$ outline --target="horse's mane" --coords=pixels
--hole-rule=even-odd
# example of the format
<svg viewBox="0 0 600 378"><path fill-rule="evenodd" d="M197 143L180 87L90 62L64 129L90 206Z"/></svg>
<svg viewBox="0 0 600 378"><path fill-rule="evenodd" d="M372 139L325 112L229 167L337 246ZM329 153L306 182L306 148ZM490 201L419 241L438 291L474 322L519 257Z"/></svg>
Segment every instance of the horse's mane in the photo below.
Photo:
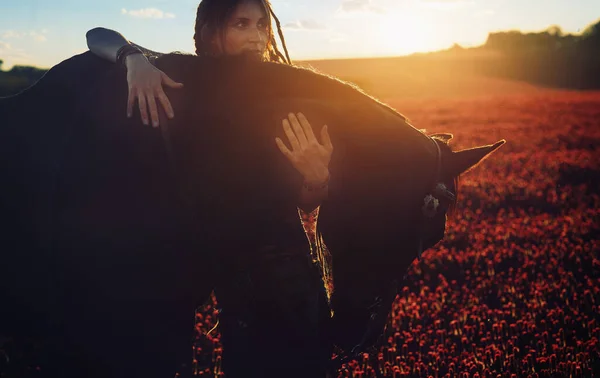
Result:
<svg viewBox="0 0 600 378"><path fill-rule="evenodd" d="M214 112L215 117L225 117L230 125L241 124L252 125L253 133L261 134L264 140L273 140L275 127L281 128L280 120L290 112L304 112L315 129L327 122L333 135L345 141L348 153L344 166L351 176L355 173L345 164L357 164L370 167L367 175L377 175L377 180L385 175L384 170L394 169L398 180L411 180L411 186L394 184L401 195L409 201L417 202L428 186L433 185L437 151L435 146L424 132L413 127L405 116L376 98L366 93L357 86L313 69L277 63L251 61L237 57L220 58L202 57L180 54L166 54L156 59L156 66L176 81L183 82L185 87L184 92L170 90L167 94L174 104L177 114L177 103L183 103L187 114L193 113L184 122L198 124L207 113ZM233 133L246 132L240 125L231 127ZM418 158L420 164L406 164ZM344 154L337 148L336 154Z"/></svg>
<svg viewBox="0 0 600 378"><path fill-rule="evenodd" d="M247 106L260 106L272 113L277 113L284 116L290 111L302 111L306 108L317 107L323 112L330 112L326 118L320 119L317 113L313 127L317 127L322 121L327 123L337 121L342 124L352 138L364 132L387 144L386 138L381 138L383 133L390 132L402 134L401 144L396 144L396 148L402 148L406 156L413 156L419 151L427 150L431 155L435 155L435 148L424 132L412 126L407 117L353 84L312 69L278 63L249 61L242 58L221 58L201 57L179 54L166 54L157 59L156 65L173 79L184 83L187 88L192 88L192 92L186 92L187 98L179 98L179 101L187 103L188 110L193 106L197 108L199 98L205 101L209 97L217 99L213 104L216 109L208 110L226 110L239 112ZM177 97L181 92L171 90L167 95ZM227 106L235 103L234 108Z"/></svg>
<svg viewBox="0 0 600 378"><path fill-rule="evenodd" d="M373 102L407 122L408 118L380 100L369 94L355 84L317 70L311 67L304 67L273 62L256 62L234 57L222 58L202 57L177 53L170 53L159 57L156 61L157 67L180 79L196 78L199 86L205 85L212 80L224 80L223 76L216 74L217 68L228 75L234 75L236 80L241 80L244 76L254 81L258 75L261 81L272 84L264 87L269 89L262 95L275 97L284 95L284 85L293 81L294 96L298 98L329 99ZM249 89L256 91L257 87ZM203 73L208 73L208 77Z"/></svg>

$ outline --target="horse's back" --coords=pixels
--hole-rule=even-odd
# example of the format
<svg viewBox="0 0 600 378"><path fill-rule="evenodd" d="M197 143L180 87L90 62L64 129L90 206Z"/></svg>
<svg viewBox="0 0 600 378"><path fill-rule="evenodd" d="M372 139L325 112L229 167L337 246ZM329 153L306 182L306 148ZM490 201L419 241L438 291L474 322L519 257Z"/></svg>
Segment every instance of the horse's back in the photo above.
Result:
<svg viewBox="0 0 600 378"><path fill-rule="evenodd" d="M47 215L48 195L51 191L55 181L57 165L71 129L71 121L77 109L82 87L93 86L101 71L107 69L99 60L88 52L66 60L51 69L35 84L16 95L0 98L0 173L3 178L0 203L3 246L3 254L7 255L4 261L14 261L16 251L27 251L39 241L43 227L41 223ZM5 268L9 269L10 264L2 264Z"/></svg>
<svg viewBox="0 0 600 378"><path fill-rule="evenodd" d="M193 307L199 296L192 291L205 266L193 263L198 255L187 218L182 214L165 159L159 131L139 125L130 127L125 116L126 84L123 71L86 53L65 61L54 67L35 85L17 95L0 100L0 133L2 140L0 171L7 179L2 187L1 237L3 244L0 270L0 291L3 300L0 335L30 336L62 342L51 346L69 353L82 352L78 359L81 369L86 370L86 360L106 376L137 375L142 371L146 376L173 371L177 359L189 350L184 332L190 336L193 328ZM59 374L68 374L70 367L61 362L51 363ZM149 356L153 364L145 364L144 355Z"/></svg>
<svg viewBox="0 0 600 378"><path fill-rule="evenodd" d="M54 172L55 165L71 129L71 123L78 108L82 93L94 87L109 69L108 64L88 52L68 59L53 67L36 83L16 95L0 98L0 139L2 146L0 150L0 172L4 179L2 204L10 203L22 210L31 199L32 191L47 191L48 176Z"/></svg>

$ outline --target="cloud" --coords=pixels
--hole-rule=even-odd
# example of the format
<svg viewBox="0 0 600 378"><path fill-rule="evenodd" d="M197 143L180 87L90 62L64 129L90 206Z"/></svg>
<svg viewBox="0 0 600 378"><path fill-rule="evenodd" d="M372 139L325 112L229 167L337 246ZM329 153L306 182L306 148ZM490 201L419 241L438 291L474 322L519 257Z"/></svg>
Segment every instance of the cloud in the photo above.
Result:
<svg viewBox="0 0 600 378"><path fill-rule="evenodd" d="M18 39L22 38L29 37L38 42L43 42L47 41L46 35L49 31L47 29L43 29L39 31L36 30L24 31L9 30L5 31L0 35L4 39Z"/></svg>
<svg viewBox="0 0 600 378"><path fill-rule="evenodd" d="M7 39L16 38L20 38L22 37L22 33L20 33L14 30L8 30L2 33L2 38Z"/></svg>
<svg viewBox="0 0 600 378"><path fill-rule="evenodd" d="M12 48L10 44L2 41L0 41L0 52L2 52L10 50Z"/></svg>
<svg viewBox="0 0 600 378"><path fill-rule="evenodd" d="M175 14L166 12L156 8L147 8L136 10L128 10L122 7L121 14L126 15L137 18L152 19L171 19L175 18Z"/></svg>
<svg viewBox="0 0 600 378"><path fill-rule="evenodd" d="M282 27L289 30L309 30L316 31L321 30L325 30L328 28L324 25L312 20L298 20L296 21L287 23Z"/></svg>
<svg viewBox="0 0 600 378"><path fill-rule="evenodd" d="M342 0L340 7L337 12L340 13L370 13L383 14L386 12L384 8L372 4L372 0Z"/></svg>

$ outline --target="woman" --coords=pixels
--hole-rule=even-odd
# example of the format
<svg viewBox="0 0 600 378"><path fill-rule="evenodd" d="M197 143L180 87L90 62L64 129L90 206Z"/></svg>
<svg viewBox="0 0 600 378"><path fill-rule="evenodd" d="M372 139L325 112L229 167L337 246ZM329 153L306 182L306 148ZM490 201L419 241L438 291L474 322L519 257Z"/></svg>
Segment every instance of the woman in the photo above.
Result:
<svg viewBox="0 0 600 378"><path fill-rule="evenodd" d="M265 240L255 253L259 261L232 262L226 269L226 277L232 274L238 282L216 283L215 291L222 309L220 324L224 347L223 368L228 377L248 376L273 377L313 377L324 376L331 353L330 345L323 330L330 314L322 281L296 213L290 215L289 220L277 228L282 230L277 240ZM198 8L194 37L197 55L224 56L241 56L251 59L289 63L289 58L278 51L271 25L272 10L268 0L203 0ZM134 103L137 98L142 122L148 126L150 118L154 127L159 127L157 98L169 118L176 116L161 85L180 89L184 84L175 82L152 65L152 60L160 54L130 43L115 31L97 28L87 32L88 46L93 53L103 58L126 66L129 87L128 116L131 117ZM298 205L301 214L317 213L319 204L327 197L330 161L333 148L325 125L321 131L322 145L318 142L308 121L303 115L290 113L287 119L282 120L282 126L291 146L290 150L279 137L274 142L304 178L304 185L300 189Z"/></svg>
<svg viewBox="0 0 600 378"><path fill-rule="evenodd" d="M290 63L282 32L278 31L283 43L286 57L279 51L270 24L272 15L274 16L279 28L279 22L273 13L269 1L250 1L232 0L217 2L203 0L198 6L194 38L197 55L217 56L222 55L242 55L266 61ZM156 104L157 97L169 118L174 118L174 113L172 107L162 88L163 84L172 88L181 88L184 84L175 82L151 64L154 59L162 54L129 42L118 32L103 28L94 28L86 33L88 47L92 53L108 61L125 65L127 69L127 78L129 86L128 114L131 118L133 105L136 97L139 101L140 114L144 124L148 125L148 110L154 127L159 127L158 108Z"/></svg>

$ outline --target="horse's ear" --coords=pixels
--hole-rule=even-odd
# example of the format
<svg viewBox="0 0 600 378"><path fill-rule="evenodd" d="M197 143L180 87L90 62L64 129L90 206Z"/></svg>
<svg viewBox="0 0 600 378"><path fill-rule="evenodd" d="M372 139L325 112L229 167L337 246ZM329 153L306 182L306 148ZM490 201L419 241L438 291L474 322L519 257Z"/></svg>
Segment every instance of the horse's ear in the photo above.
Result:
<svg viewBox="0 0 600 378"><path fill-rule="evenodd" d="M438 134L434 134L430 135L430 137L435 138L442 141L446 144L448 144L451 139L453 138L453 134L445 133L436 133Z"/></svg>
<svg viewBox="0 0 600 378"><path fill-rule="evenodd" d="M476 166L493 152L505 143L507 142L503 139L492 145L482 146L453 152L449 161L449 169L451 177L456 177L463 173L464 173Z"/></svg>

